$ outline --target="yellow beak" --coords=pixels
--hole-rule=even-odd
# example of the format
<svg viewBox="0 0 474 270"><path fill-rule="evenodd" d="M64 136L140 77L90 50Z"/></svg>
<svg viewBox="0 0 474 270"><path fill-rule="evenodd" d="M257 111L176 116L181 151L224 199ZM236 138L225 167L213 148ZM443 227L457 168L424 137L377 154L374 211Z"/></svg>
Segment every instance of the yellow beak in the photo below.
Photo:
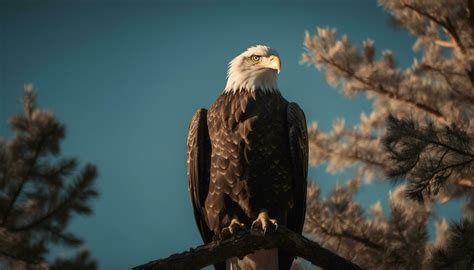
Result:
<svg viewBox="0 0 474 270"><path fill-rule="evenodd" d="M266 57L264 58L261 64L262 64L263 67L268 68L274 69L278 72L276 73L280 73L281 69L281 62L279 57L274 55L270 55L272 56Z"/></svg>

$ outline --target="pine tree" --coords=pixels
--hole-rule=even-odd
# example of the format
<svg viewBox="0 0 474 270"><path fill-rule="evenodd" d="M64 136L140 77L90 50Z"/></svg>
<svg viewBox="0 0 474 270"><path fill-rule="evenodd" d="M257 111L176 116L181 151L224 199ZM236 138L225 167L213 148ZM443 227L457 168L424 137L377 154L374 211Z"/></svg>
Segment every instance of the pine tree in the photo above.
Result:
<svg viewBox="0 0 474 270"><path fill-rule="evenodd" d="M36 109L35 98L31 86L26 86L23 103L24 107L24 114L14 115L10 120L10 125L14 132L14 136L8 142L0 138L0 269L96 269L96 263L90 258L87 250L81 250L76 257L71 259L59 258L52 262L46 260L51 244L59 244L72 247L76 247L82 244L82 240L66 230L73 215L90 215L92 211L90 204L91 200L98 195L94 187L95 180L97 173L95 166L87 164L79 172L77 159L60 157L60 142L65 136L65 128L55 117L52 113Z"/></svg>
<svg viewBox="0 0 474 270"><path fill-rule="evenodd" d="M313 37L307 32L304 42L306 48L301 62L313 65L323 73L328 84L341 90L345 96L364 94L373 103L373 110L370 115L362 114L358 125L347 129L343 120L336 121L331 132L326 133L320 130L315 122L309 131L310 145L310 165L315 166L328 162L327 171L332 172L356 168L356 174L346 187L338 187L326 198L321 198L318 187L313 185L308 188L308 206L305 231L330 249L367 269L473 269L474 260L474 150L474 0L379 0L379 4L391 15L391 25L405 30L417 38L412 48L422 56L415 59L412 65L405 69L399 68L392 52L386 50L378 58L373 40L366 40L359 48L352 44L347 36L338 37L335 29L319 29ZM352 200L360 184L376 179L387 179L400 185L389 196L390 213L384 215L380 204L376 204L368 211ZM464 198L467 202L464 207L464 217L459 223L449 226L444 219L436 220L437 236L436 241L428 241L427 226L433 214L432 205L446 202L455 198Z"/></svg>

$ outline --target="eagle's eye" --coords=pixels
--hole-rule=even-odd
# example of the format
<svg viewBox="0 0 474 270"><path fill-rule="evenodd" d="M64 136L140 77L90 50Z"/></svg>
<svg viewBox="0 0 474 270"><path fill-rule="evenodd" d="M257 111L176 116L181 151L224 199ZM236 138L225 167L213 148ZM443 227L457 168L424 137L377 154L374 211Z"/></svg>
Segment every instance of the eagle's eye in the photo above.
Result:
<svg viewBox="0 0 474 270"><path fill-rule="evenodd" d="M256 55L252 55L251 58L252 61L256 62L260 61L261 56Z"/></svg>

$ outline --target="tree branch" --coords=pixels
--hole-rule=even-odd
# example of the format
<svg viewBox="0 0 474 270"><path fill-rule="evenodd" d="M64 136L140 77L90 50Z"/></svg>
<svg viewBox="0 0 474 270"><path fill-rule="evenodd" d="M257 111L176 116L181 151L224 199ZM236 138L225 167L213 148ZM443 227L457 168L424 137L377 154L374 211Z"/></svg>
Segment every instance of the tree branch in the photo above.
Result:
<svg viewBox="0 0 474 270"><path fill-rule="evenodd" d="M461 186L467 187L474 188L474 181L473 179L469 179L465 178L467 179L462 179L457 182L456 184L460 185Z"/></svg>
<svg viewBox="0 0 474 270"><path fill-rule="evenodd" d="M455 48L455 46L452 42L452 41L445 40L439 39L435 39L434 42L438 45L442 47L449 48Z"/></svg>
<svg viewBox="0 0 474 270"><path fill-rule="evenodd" d="M332 59L320 55L321 60L342 72L346 74L350 78L354 79L363 84L367 87L366 91L370 91L386 97L390 99L405 103L409 105L433 115L439 119L445 120L444 115L438 110L426 104L420 103L420 102L403 96L395 92L391 91L380 84L375 85L369 80L363 78L359 76L352 70L347 69Z"/></svg>
<svg viewBox="0 0 474 270"><path fill-rule="evenodd" d="M474 29L474 1L470 0L466 0L467 4L466 2L468 17L471 25Z"/></svg>
<svg viewBox="0 0 474 270"><path fill-rule="evenodd" d="M3 225L7 223L10 213L13 209L13 208L25 185L34 169L34 167L38 160L40 154L42 150L44 144L46 140L46 134L45 136L41 138L39 142L38 142L34 151L33 157L29 160L27 173L22 177L20 185L18 186L3 215L3 218L1 223L0 224Z"/></svg>
<svg viewBox="0 0 474 270"><path fill-rule="evenodd" d="M405 7L411 10L420 15L425 17L439 25L448 35L454 42L454 43L451 42L454 48L458 50L464 54L466 53L466 51L454 26L448 17L443 20L438 18L423 10L413 5L407 3L406 0L400 0L401 4Z"/></svg>
<svg viewBox="0 0 474 270"><path fill-rule="evenodd" d="M310 240L280 225L277 231L273 233L265 235L262 232L254 230L248 231L228 239L224 240L219 243L214 242L209 244L198 247L189 251L178 254L174 254L167 258L154 261L132 268L134 270L172 270L199 269L206 266L220 262L233 257L242 257L257 250L262 249L280 248L295 256L301 257L324 269L361 269L360 267L345 259L322 247L317 243Z"/></svg>
<svg viewBox="0 0 474 270"><path fill-rule="evenodd" d="M33 265L37 265L41 263L41 261L31 259L24 256L19 256L13 253L7 251L1 250L0 251L0 256L2 256L10 258L14 260L24 262Z"/></svg>
<svg viewBox="0 0 474 270"><path fill-rule="evenodd" d="M320 225L319 227L323 233L329 236L335 237L339 237L351 240L359 243L374 250L378 252L385 252L386 248L383 246L374 242L367 238L345 232L344 231L339 233L335 232L332 232L324 227Z"/></svg>
<svg viewBox="0 0 474 270"><path fill-rule="evenodd" d="M456 98L457 102L465 102L467 101L473 104L474 104L474 96L464 93L457 89L457 86L454 85L452 81L449 77L449 75L454 76L458 76L463 78L466 76L468 77L467 79L474 83L474 80L469 77L470 75L468 74L464 74L455 72L451 72L431 65L425 64L423 64L423 68L424 67L434 72L435 72L443 77L448 87L451 91L455 93L452 97Z"/></svg>

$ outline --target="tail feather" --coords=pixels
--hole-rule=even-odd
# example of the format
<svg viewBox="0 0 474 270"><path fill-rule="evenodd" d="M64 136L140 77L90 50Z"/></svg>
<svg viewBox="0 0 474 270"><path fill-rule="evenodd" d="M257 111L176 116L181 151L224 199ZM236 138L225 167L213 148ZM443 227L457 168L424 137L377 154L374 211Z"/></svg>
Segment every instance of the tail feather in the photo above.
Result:
<svg viewBox="0 0 474 270"><path fill-rule="evenodd" d="M268 250L258 250L251 254L245 256L241 260L236 257L226 260L226 269L229 270L279 270L278 253L278 249L270 249Z"/></svg>

